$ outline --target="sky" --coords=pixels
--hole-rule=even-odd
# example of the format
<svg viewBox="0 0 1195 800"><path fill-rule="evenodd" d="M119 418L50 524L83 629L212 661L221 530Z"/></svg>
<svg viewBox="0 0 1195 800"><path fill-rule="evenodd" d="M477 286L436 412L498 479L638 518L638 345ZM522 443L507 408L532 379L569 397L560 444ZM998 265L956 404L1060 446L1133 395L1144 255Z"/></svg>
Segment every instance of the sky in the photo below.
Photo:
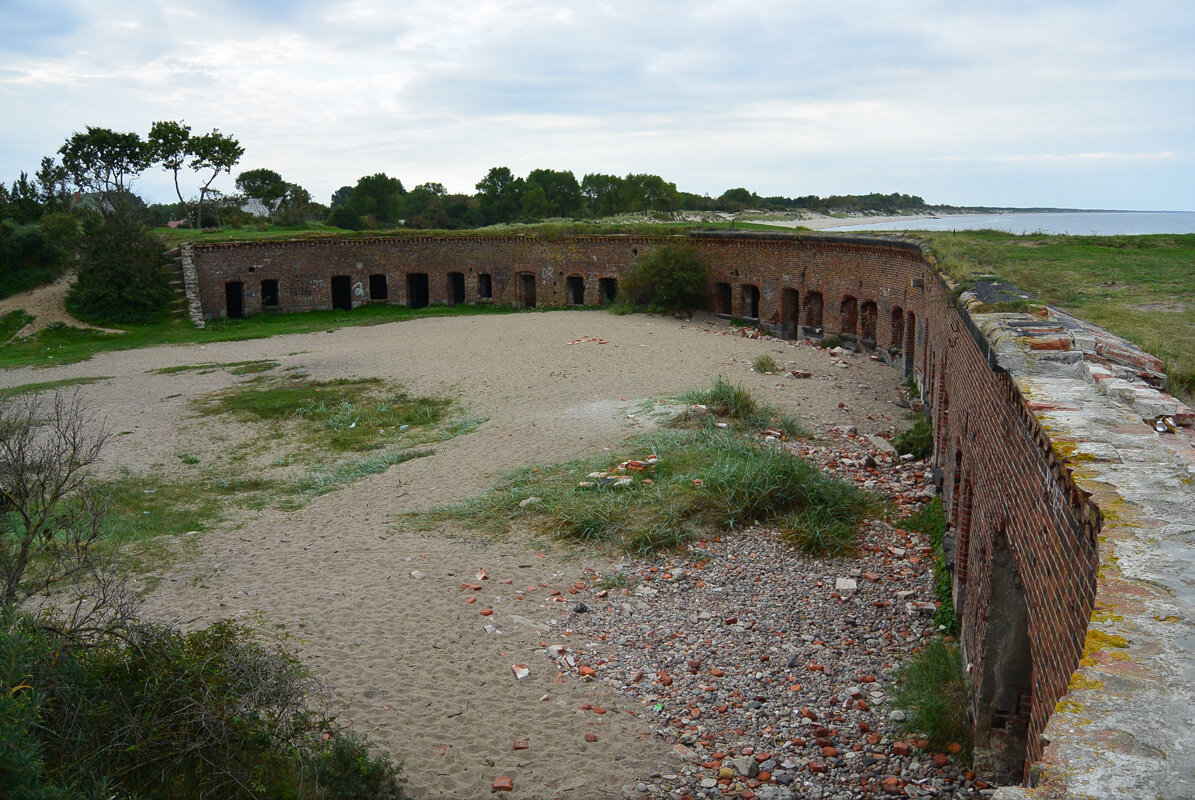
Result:
<svg viewBox="0 0 1195 800"><path fill-rule="evenodd" d="M145 133L155 120L183 120L198 134L215 128L238 139L246 151L235 171L270 167L326 203L334 190L378 171L400 178L407 187L434 180L453 192L470 192L492 166L507 166L520 176L538 168L614 174L657 173L684 191L715 196L740 185L765 196L894 192L920 195L933 204L1195 211L1195 5L1188 0L1114 2L1033 0L856 0L790 1L514 0L353 0L203 0L0 0L0 181L9 182L89 125ZM151 203L174 199L167 173L152 168L134 186ZM216 185L231 192L231 176Z"/></svg>

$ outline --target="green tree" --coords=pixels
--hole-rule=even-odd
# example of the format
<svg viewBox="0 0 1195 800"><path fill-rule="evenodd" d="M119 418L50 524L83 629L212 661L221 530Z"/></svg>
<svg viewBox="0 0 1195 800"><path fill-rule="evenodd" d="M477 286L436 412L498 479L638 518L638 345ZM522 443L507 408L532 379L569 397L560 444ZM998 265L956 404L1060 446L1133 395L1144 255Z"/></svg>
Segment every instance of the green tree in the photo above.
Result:
<svg viewBox="0 0 1195 800"><path fill-rule="evenodd" d="M621 293L632 305L646 310L668 312L686 311L706 307L708 300L708 268L694 247L687 245L665 245L638 259L621 283Z"/></svg>
<svg viewBox="0 0 1195 800"><path fill-rule="evenodd" d="M218 129L214 129L209 133L198 136L190 137L187 150L191 157L189 166L198 172L210 173L200 186L197 216L202 219L203 208L208 196L213 193L211 186L221 173L229 174L244 153L244 149L235 138L220 133ZM217 215L219 207L217 203Z"/></svg>
<svg viewBox="0 0 1195 800"><path fill-rule="evenodd" d="M679 200L679 195L675 184L664 181L660 176L644 174L628 174L622 184L623 209L630 211L665 211L671 213L676 210Z"/></svg>
<svg viewBox="0 0 1195 800"><path fill-rule="evenodd" d="M88 126L85 133L74 133L60 149L64 166L77 186L84 191L94 192L99 196L98 211L105 216L129 217L130 213L131 184L151 163L152 155L138 134L133 132L116 132L109 129Z"/></svg>
<svg viewBox="0 0 1195 800"><path fill-rule="evenodd" d="M401 181L382 172L361 177L341 205L336 204L342 189L333 196L333 209L330 220L335 226L356 230L395 227L403 219L405 190Z"/></svg>
<svg viewBox="0 0 1195 800"><path fill-rule="evenodd" d="M487 224L512 221L518 218L522 210L522 195L524 188L524 180L515 177L508 167L495 167L490 169L485 178L477 183L479 205L483 218Z"/></svg>
<svg viewBox="0 0 1195 800"><path fill-rule="evenodd" d="M190 218L190 207L182 195L179 180L179 174L192 154L190 149L191 143L190 127L183 122L173 121L158 121L153 123L147 140L153 162L159 164L172 174L178 200L184 212L184 218Z"/></svg>
<svg viewBox="0 0 1195 800"><path fill-rule="evenodd" d="M619 213L623 210L621 202L622 179L617 176L597 173L585 174L581 184L581 192L588 202L591 213L600 217L611 216Z"/></svg>
<svg viewBox="0 0 1195 800"><path fill-rule="evenodd" d="M558 171L547 169L536 169L529 173L525 181L525 191L530 192L537 185L542 191L547 213L534 214L534 218L542 218L548 216L571 217L578 213L582 204L581 188L572 171ZM523 207L527 209L528 201L524 198Z"/></svg>
<svg viewBox="0 0 1195 800"><path fill-rule="evenodd" d="M76 281L67 298L67 306L72 313L84 319L112 323L147 323L159 315L171 298L168 272L165 266L163 242L136 221L121 217L93 218L86 220L84 244Z"/></svg>

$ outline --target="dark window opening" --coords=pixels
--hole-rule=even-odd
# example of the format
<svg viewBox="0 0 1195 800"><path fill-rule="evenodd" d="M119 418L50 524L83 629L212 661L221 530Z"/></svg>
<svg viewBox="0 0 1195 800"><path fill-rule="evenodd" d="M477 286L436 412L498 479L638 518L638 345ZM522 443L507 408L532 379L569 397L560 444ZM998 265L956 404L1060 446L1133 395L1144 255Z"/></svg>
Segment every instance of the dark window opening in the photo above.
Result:
<svg viewBox="0 0 1195 800"><path fill-rule="evenodd" d="M806 294L803 304L804 316L804 327L810 329L810 334L820 335L822 331L823 321L823 299L821 293L817 292L810 292Z"/></svg>
<svg viewBox="0 0 1195 800"><path fill-rule="evenodd" d="M915 364L914 360L915 356L916 336L916 318L914 312L908 312L905 327L904 325L905 345L903 353L905 361L904 371L906 375L911 375L914 370Z"/></svg>
<svg viewBox="0 0 1195 800"><path fill-rule="evenodd" d="M448 301L448 305L453 306L461 304L465 302L465 278L463 273L457 272L451 272L447 274Z"/></svg>
<svg viewBox="0 0 1195 800"><path fill-rule="evenodd" d="M1028 749L1028 733L1033 681L1033 661L1028 625L1029 614L1026 593L1004 531L996 532L992 550L986 610L987 622L982 645L982 669L978 679L975 721L975 768L993 776L1001 784L1020 784L1024 778L1024 767Z"/></svg>
<svg viewBox="0 0 1195 800"><path fill-rule="evenodd" d="M331 296L333 309L342 310L352 310L352 304L351 280L350 276L333 276L330 281L331 285Z"/></svg>
<svg viewBox="0 0 1195 800"><path fill-rule="evenodd" d="M230 318L242 318L244 315L244 296L243 283L239 281L233 281L225 283L226 301L226 315Z"/></svg>
<svg viewBox="0 0 1195 800"><path fill-rule="evenodd" d="M856 298L848 295L843 297L840 307L840 333L853 336L857 335L858 317L858 308Z"/></svg>
<svg viewBox="0 0 1195 800"><path fill-rule="evenodd" d="M876 338L876 327L878 315L878 311L876 303L872 301L865 301L860 308L860 333L863 340L873 346L874 346Z"/></svg>
<svg viewBox="0 0 1195 800"><path fill-rule="evenodd" d="M408 306L413 309L423 308L429 305L430 298L428 277L426 273L411 273L406 276L407 288L407 298Z"/></svg>
<svg viewBox="0 0 1195 800"><path fill-rule="evenodd" d="M728 316L732 314L732 286L728 283L717 283L715 287L715 313L726 315Z"/></svg>
<svg viewBox="0 0 1195 800"><path fill-rule="evenodd" d="M618 291L618 283L616 278L601 278L599 281L599 295L602 303L612 303L617 299Z"/></svg>
<svg viewBox="0 0 1195 800"><path fill-rule="evenodd" d="M519 305L524 308L534 308L537 302L536 293L536 282L535 275L531 273L520 273L518 277L519 279Z"/></svg>
<svg viewBox="0 0 1195 800"><path fill-rule="evenodd" d="M797 335L800 308L798 291L791 288L785 288L782 294L782 308L780 337L786 339L795 339Z"/></svg>
<svg viewBox="0 0 1195 800"><path fill-rule="evenodd" d="M892 324L891 347L895 350L901 350L903 346L904 334L904 312L902 308L898 306L892 310Z"/></svg>
<svg viewBox="0 0 1195 800"><path fill-rule="evenodd" d="M261 280L260 288L261 290L261 304L263 308L274 307L278 307L279 303L279 282L275 279Z"/></svg>
<svg viewBox="0 0 1195 800"><path fill-rule="evenodd" d="M478 293L480 299L493 299L492 275L488 273L481 273L478 277Z"/></svg>
<svg viewBox="0 0 1195 800"><path fill-rule="evenodd" d="M749 284L742 287L743 310L744 317L751 319L759 319L759 301L760 299L758 287Z"/></svg>
<svg viewBox="0 0 1195 800"><path fill-rule="evenodd" d="M566 286L568 303L572 305L584 305L584 281L583 277L577 276L569 276L566 281Z"/></svg>
<svg viewBox="0 0 1195 800"><path fill-rule="evenodd" d="M369 294L370 300L377 301L383 301L388 299L388 288L387 279L384 274L374 274L369 276Z"/></svg>

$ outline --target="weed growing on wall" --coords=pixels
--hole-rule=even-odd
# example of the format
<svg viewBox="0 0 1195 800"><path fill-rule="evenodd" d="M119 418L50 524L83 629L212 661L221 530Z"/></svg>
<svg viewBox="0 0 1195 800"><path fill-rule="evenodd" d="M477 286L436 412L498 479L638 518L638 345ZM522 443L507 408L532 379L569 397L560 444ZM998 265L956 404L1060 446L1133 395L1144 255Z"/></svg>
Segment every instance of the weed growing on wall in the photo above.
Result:
<svg viewBox="0 0 1195 800"><path fill-rule="evenodd" d="M898 521L897 525L903 529L924 534L932 547L935 582L935 598L939 604L935 617L935 623L945 628L945 632L951 635L958 635L960 628L960 621L956 615L953 603L952 576L946 565L943 541L946 524L941 495L928 502L922 511Z"/></svg>
<svg viewBox="0 0 1195 800"><path fill-rule="evenodd" d="M933 453L933 428L929 417L921 413L911 415L912 423L909 428L893 438L892 442L898 453L912 455L918 459L926 459Z"/></svg>
<svg viewBox="0 0 1195 800"><path fill-rule="evenodd" d="M911 656L899 665L896 674L897 692L893 702L908 713L905 726L910 732L923 735L928 739L930 749L940 752L958 749L964 759L969 760L971 733L967 715L968 695L961 654L958 645L941 637L929 641L921 651Z"/></svg>

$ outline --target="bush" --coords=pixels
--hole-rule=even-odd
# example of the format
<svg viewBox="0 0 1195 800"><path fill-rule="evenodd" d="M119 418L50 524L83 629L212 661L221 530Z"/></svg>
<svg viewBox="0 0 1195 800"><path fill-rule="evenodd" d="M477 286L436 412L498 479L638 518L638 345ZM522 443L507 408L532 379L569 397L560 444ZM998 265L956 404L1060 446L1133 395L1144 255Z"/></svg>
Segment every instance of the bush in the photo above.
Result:
<svg viewBox="0 0 1195 800"><path fill-rule="evenodd" d="M36 224L17 224L11 220L2 220L0 224L0 299L51 281L58 277L66 263L64 252L51 236L47 236L43 228Z"/></svg>
<svg viewBox="0 0 1195 800"><path fill-rule="evenodd" d="M70 796L193 797L309 799L338 798L398 798L397 771L388 759L370 754L365 740L348 732L308 703L319 690L296 659L279 649L256 642L248 629L227 621L187 634L173 627L143 623L132 625L121 637L107 636L82 648L27 615L11 615L0 631L0 783L31 788L12 797L43 798L66 797L56 787L71 787Z"/></svg>
<svg viewBox="0 0 1195 800"><path fill-rule="evenodd" d="M933 428L929 417L923 414L913 414L910 428L896 436L892 442L894 446L900 454L910 454L919 460L929 457L933 451Z"/></svg>
<svg viewBox="0 0 1195 800"><path fill-rule="evenodd" d="M707 306L708 269L695 248L690 245L668 245L653 251L636 262L622 281L620 290L628 302L639 310L662 312L690 311Z"/></svg>
<svg viewBox="0 0 1195 800"><path fill-rule="evenodd" d="M100 323L147 323L158 317L172 298L162 241L143 226L127 220L92 218L86 223L77 280L67 298L67 308L79 318Z"/></svg>
<svg viewBox="0 0 1195 800"><path fill-rule="evenodd" d="M778 372L779 367L773 356L768 352L757 357L753 363L753 367L756 372L762 374L774 373Z"/></svg>
<svg viewBox="0 0 1195 800"><path fill-rule="evenodd" d="M798 419L767 404L760 404L749 391L740 384L732 384L720 375L708 390L692 390L684 393L679 397L683 402L695 405L704 405L712 415L736 421L740 427L752 430L760 430L771 427L789 436L805 436L806 432ZM678 426L693 421L693 417L685 412L673 422Z"/></svg>
<svg viewBox="0 0 1195 800"><path fill-rule="evenodd" d="M923 734L929 741L931 750L943 751L952 743L960 744L967 750L970 740L970 729L967 718L968 698L960 650L957 645L942 638L930 640L921 652L910 657L898 667L896 678L898 686L894 704L908 712L906 726L910 731Z"/></svg>

